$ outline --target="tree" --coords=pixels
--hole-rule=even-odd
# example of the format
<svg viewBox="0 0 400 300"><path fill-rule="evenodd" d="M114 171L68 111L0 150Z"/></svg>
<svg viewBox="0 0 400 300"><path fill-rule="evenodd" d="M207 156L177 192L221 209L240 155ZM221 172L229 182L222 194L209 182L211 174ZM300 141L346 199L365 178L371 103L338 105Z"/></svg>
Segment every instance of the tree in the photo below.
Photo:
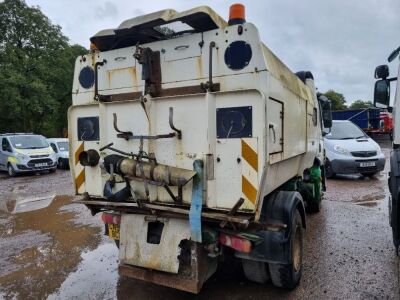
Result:
<svg viewBox="0 0 400 300"><path fill-rule="evenodd" d="M0 60L0 132L16 132L20 131L40 133L49 136L61 136L62 128L66 126L66 111L71 102L72 78L75 58L79 55L87 52L84 48L78 45L69 46L67 37L63 35L59 26L55 25L42 13L38 7L30 7L22 0L6 0L0 3Z"/></svg>
<svg viewBox="0 0 400 300"><path fill-rule="evenodd" d="M331 89L332 90L329 90L322 95L325 95L331 102L331 106L332 110L342 110L347 108L346 104L346 100L343 94L338 93Z"/></svg>
<svg viewBox="0 0 400 300"><path fill-rule="evenodd" d="M356 100L355 102L351 103L350 107L348 108L353 109L366 108L373 107L373 103L370 101Z"/></svg>

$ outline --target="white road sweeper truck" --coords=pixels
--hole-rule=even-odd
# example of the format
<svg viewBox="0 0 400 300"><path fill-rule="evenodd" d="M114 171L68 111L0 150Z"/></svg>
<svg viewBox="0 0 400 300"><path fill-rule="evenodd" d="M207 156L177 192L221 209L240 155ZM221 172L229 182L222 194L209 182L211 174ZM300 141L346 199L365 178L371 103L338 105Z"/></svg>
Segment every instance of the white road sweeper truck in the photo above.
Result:
<svg viewBox="0 0 400 300"><path fill-rule="evenodd" d="M322 135L331 126L330 105L326 98L317 96L312 73L303 71L294 74L262 43L257 28L245 20L243 5L237 4L230 7L230 18L228 23L209 8L204 6L181 12L168 9L124 21L117 28L100 31L91 38L91 52L76 59L72 101L69 114L70 166L77 194L82 195L78 201L86 205L93 214L100 213L105 224L106 234L114 239L119 249L119 274L195 293L199 292L203 284L216 270L219 262L228 256L241 260L246 277L250 280L263 283L271 279L275 286L291 289L297 285L302 274L303 236L306 225L306 211L319 212L324 182L323 170L324 154Z"/></svg>

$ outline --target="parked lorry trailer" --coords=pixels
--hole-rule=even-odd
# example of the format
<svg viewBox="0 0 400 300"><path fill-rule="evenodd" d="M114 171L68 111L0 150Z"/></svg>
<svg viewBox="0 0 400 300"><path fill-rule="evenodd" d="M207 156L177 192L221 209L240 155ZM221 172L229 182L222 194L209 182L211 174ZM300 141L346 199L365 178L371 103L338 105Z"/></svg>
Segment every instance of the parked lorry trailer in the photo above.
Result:
<svg viewBox="0 0 400 300"><path fill-rule="evenodd" d="M400 64L397 76L393 77L389 77L389 69L388 65L381 65L375 68L375 78L378 79L375 83L374 94L374 105L379 108L392 109L394 126L392 144L393 151L392 149L390 156L390 168L388 184L391 195L389 199L389 223L392 228L393 240L397 255L400 255ZM397 85L395 93L393 107L390 107L390 86L391 82L397 82ZM390 54L388 58L388 63L393 61L399 56L400 50L400 46Z"/></svg>
<svg viewBox="0 0 400 300"><path fill-rule="evenodd" d="M100 31L91 38L92 52L77 58L73 83L72 104L69 110L70 165L76 193L83 196L77 201L86 205L93 214L101 213L107 233L119 247L119 274L198 294L205 281L216 271L219 261L228 255L241 260L246 278L263 284L270 278L275 286L291 289L298 285L303 269L303 236L306 225L306 210L319 212L323 189L323 170L324 152L322 136L325 127L331 127L330 103L323 96L318 100L312 74L308 72L293 73L261 42L258 30L254 25L245 21L243 5L232 5L228 23L211 9L203 6L180 12L168 9L124 21L119 27Z"/></svg>
<svg viewBox="0 0 400 300"><path fill-rule="evenodd" d="M365 132L370 135L377 134L385 134L392 135L393 127L392 114L386 110L379 108L372 107L372 108L349 109L332 111L332 116L333 120L349 120L358 126Z"/></svg>

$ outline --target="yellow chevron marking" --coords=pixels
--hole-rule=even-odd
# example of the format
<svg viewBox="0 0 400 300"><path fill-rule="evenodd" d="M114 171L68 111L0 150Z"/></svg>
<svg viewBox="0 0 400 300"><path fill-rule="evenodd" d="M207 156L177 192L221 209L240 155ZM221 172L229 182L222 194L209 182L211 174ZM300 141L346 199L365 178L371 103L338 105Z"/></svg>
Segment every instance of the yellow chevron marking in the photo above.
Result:
<svg viewBox="0 0 400 300"><path fill-rule="evenodd" d="M77 192L81 186L85 181L85 170L84 168L76 178L75 181L76 187Z"/></svg>
<svg viewBox="0 0 400 300"><path fill-rule="evenodd" d="M258 155L242 138L241 142L242 150L242 156L244 160L246 160L253 169L258 172Z"/></svg>
<svg viewBox="0 0 400 300"><path fill-rule="evenodd" d="M79 155L80 155L83 150L84 152L84 144L83 141L75 152L75 165L77 165L79 161Z"/></svg>
<svg viewBox="0 0 400 300"><path fill-rule="evenodd" d="M243 175L242 178L242 191L245 196L254 204L256 203L257 190Z"/></svg>

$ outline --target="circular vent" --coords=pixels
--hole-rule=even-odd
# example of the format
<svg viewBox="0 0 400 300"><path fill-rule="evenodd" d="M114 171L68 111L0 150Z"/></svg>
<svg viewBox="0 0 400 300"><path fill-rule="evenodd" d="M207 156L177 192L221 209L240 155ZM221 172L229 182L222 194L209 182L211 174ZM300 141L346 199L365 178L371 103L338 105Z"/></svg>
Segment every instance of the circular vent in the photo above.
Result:
<svg viewBox="0 0 400 300"><path fill-rule="evenodd" d="M247 43L244 41L235 41L230 44L225 51L224 59L227 66L229 68L236 71L245 68L250 62L252 57L252 53L251 46Z"/></svg>
<svg viewBox="0 0 400 300"><path fill-rule="evenodd" d="M82 87L86 89L88 89L92 87L94 83L94 71L92 67L87 66L83 68L82 68L79 75L79 82Z"/></svg>

